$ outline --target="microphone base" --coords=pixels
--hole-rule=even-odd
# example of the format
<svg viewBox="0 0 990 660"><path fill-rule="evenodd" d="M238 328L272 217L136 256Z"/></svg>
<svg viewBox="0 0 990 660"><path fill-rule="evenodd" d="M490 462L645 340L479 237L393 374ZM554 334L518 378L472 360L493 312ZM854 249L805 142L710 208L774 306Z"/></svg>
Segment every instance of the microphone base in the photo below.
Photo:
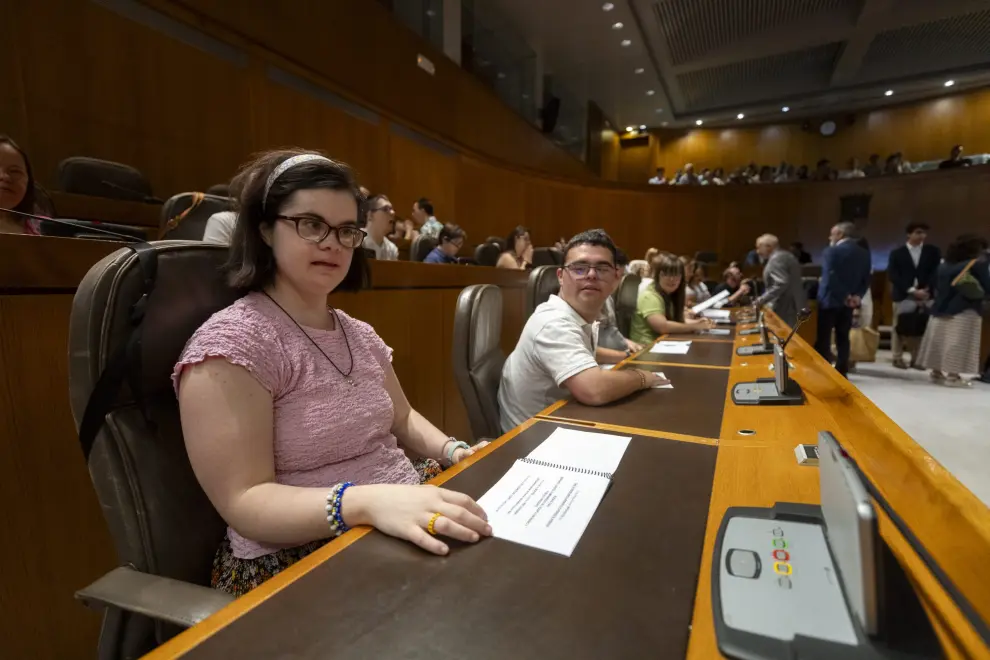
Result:
<svg viewBox="0 0 990 660"><path fill-rule="evenodd" d="M758 327L754 327L736 331L738 335L743 336L756 335L760 333L760 329Z"/></svg>
<svg viewBox="0 0 990 660"><path fill-rule="evenodd" d="M802 389L796 381L789 378L783 392L778 391L775 378L765 378L750 382L740 382L733 386L731 394L733 403L737 405L800 405L804 403L805 399Z"/></svg>
<svg viewBox="0 0 990 660"><path fill-rule="evenodd" d="M742 346L737 349L736 353L740 356L749 356L772 355L774 351L773 345L750 345L748 346Z"/></svg>

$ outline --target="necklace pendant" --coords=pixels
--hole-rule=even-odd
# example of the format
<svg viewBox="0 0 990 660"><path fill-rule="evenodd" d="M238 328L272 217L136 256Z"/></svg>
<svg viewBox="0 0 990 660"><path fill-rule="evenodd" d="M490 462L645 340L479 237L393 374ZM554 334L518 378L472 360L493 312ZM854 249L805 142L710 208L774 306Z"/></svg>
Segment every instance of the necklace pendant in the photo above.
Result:
<svg viewBox="0 0 990 660"><path fill-rule="evenodd" d="M352 378L348 376L345 376L345 380L349 385L353 387L356 385Z"/></svg>

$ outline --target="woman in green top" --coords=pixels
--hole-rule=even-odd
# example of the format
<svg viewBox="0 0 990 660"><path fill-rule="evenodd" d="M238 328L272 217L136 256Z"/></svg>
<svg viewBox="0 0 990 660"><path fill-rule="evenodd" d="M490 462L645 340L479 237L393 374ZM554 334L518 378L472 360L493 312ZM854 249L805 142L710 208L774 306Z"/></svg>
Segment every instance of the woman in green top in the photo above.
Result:
<svg viewBox="0 0 990 660"><path fill-rule="evenodd" d="M708 319L700 318L685 321L685 290L686 286L684 265L678 257L670 253L661 252L653 262L653 284L642 292L638 298L636 311L632 319L630 333L630 340L636 343L647 345L652 343L662 334L691 333L712 327L712 323Z"/></svg>

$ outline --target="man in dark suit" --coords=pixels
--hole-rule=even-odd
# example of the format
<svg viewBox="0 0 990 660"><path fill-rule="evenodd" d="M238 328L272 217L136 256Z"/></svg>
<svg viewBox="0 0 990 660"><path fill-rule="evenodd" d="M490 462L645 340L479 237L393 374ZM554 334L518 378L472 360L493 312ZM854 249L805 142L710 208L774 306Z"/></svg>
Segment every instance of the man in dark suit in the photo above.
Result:
<svg viewBox="0 0 990 660"><path fill-rule="evenodd" d="M907 300L925 303L934 297L933 285L941 258L940 250L935 246L925 244L929 227L923 222L912 222L906 227L907 243L893 250L889 257L887 274L892 287L893 313L892 349L893 353L893 366L900 369L906 369L908 365L904 363L903 354L906 348L911 356L911 368L922 369L916 362L920 337L899 336L896 330L899 311L906 306L902 303Z"/></svg>
<svg viewBox="0 0 990 660"><path fill-rule="evenodd" d="M870 254L855 242L855 225L851 222L842 222L832 227L830 234L830 245L823 254L822 274L818 292L818 316L816 349L825 359L831 360L831 337L834 329L837 354L834 367L845 377L849 369L850 337L854 309L860 306L862 298L869 288L871 263Z"/></svg>

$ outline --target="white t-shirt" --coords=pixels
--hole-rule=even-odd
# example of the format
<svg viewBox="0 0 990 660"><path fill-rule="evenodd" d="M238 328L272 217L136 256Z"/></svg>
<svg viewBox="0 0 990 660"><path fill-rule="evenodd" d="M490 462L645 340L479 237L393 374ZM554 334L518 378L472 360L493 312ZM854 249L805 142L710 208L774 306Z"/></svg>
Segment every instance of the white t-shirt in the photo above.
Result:
<svg viewBox="0 0 990 660"><path fill-rule="evenodd" d="M213 214L207 221L203 238L204 242L213 244L230 245L232 234L236 225L237 219L237 213L232 211L222 211Z"/></svg>
<svg viewBox="0 0 990 660"><path fill-rule="evenodd" d="M362 247L374 251L376 256L376 260L398 260L399 253L397 246L385 236L381 244L375 243L371 236L367 235L364 239Z"/></svg>
<svg viewBox="0 0 990 660"><path fill-rule="evenodd" d="M538 306L526 324L515 349L504 364L498 396L501 428L505 432L517 426L556 401L567 397L570 393L560 385L569 378L585 370L598 367L595 356L599 322L588 323L567 303L556 295L551 295L548 301Z"/></svg>

